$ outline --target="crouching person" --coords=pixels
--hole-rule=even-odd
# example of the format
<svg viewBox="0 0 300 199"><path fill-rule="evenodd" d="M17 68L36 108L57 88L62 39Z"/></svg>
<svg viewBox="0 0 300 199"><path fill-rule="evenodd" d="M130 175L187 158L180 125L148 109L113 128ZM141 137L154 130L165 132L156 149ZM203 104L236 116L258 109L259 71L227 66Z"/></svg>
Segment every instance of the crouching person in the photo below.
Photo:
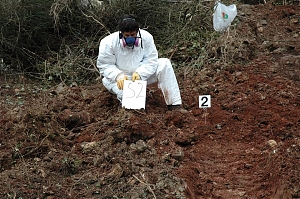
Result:
<svg viewBox="0 0 300 199"><path fill-rule="evenodd" d="M116 95L120 102L122 102L124 80L142 80L147 81L147 85L157 82L159 87L162 91L166 104L169 110L182 110L181 106L182 101L178 84L173 68L169 59L165 58L158 58L158 52L155 45L153 37L149 32L140 28L135 16L131 15L126 15L121 20L119 24L119 31L112 33L101 40L99 48L99 54L97 60L97 65L103 78L102 81L103 85L112 93Z"/></svg>

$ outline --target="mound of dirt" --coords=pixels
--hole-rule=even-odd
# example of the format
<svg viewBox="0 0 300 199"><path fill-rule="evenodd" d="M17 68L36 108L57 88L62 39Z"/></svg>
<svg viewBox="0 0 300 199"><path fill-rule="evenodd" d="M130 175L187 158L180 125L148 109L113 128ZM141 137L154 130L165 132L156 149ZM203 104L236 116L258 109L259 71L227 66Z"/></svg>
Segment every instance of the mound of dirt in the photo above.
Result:
<svg viewBox="0 0 300 199"><path fill-rule="evenodd" d="M300 11L298 6L278 6L268 5L238 5L238 25L223 36L227 39L213 48L223 47L229 52L233 52L237 63L229 65L226 61L205 66L201 69L192 68L175 71L180 85L184 106L189 112L167 111L161 92L155 84L147 88L146 111L120 109L118 100L105 89L100 81L88 86L69 86L62 84L50 89L43 89L38 83L21 76L2 75L0 79L0 170L0 198L130 198L134 199L143 198L213 199L258 198L300 198L300 172L299 168L300 150L300 72L299 51ZM198 95L211 95L212 108L199 109ZM237 45L243 45L243 50L236 54ZM231 59L231 54L225 55Z"/></svg>

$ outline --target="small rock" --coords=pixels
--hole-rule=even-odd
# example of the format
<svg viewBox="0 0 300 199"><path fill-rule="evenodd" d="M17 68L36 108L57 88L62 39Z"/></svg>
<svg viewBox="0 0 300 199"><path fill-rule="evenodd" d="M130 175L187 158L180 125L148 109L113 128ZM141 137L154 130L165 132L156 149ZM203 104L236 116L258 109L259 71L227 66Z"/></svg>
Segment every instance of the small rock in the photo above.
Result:
<svg viewBox="0 0 300 199"><path fill-rule="evenodd" d="M70 85L70 87L78 87L78 84L76 82L72 82Z"/></svg>
<svg viewBox="0 0 300 199"><path fill-rule="evenodd" d="M164 154L162 157L162 160L165 162L172 162L171 154L170 153L166 153L168 154Z"/></svg>
<svg viewBox="0 0 300 199"><path fill-rule="evenodd" d="M176 150L172 155L172 157L176 160L180 161L183 160L184 156L184 153L181 147L177 148Z"/></svg>
<svg viewBox="0 0 300 199"><path fill-rule="evenodd" d="M137 151L142 153L143 152L148 148L147 144L142 140L140 140L136 142L136 147Z"/></svg>
<svg viewBox="0 0 300 199"><path fill-rule="evenodd" d="M257 31L261 33L262 31L263 33L264 29L261 25L261 27L259 27L258 26Z"/></svg>
<svg viewBox="0 0 300 199"><path fill-rule="evenodd" d="M108 178L109 177L113 178L117 180L117 179L121 178L122 174L123 174L123 170L119 163L117 163L117 164L112 167L114 168L112 168L110 173L108 174Z"/></svg>
<svg viewBox="0 0 300 199"><path fill-rule="evenodd" d="M293 19L290 19L290 23L292 24L296 24L300 21L299 20L295 18L291 18Z"/></svg>
<svg viewBox="0 0 300 199"><path fill-rule="evenodd" d="M50 90L50 93L56 95L64 93L67 89L68 87L63 83L61 83L57 85L54 89Z"/></svg>
<svg viewBox="0 0 300 199"><path fill-rule="evenodd" d="M39 169L38 172L41 177L44 178L48 175L46 173L43 169Z"/></svg>
<svg viewBox="0 0 300 199"><path fill-rule="evenodd" d="M251 164L246 164L245 163L244 168L249 169L253 167L253 165Z"/></svg>
<svg viewBox="0 0 300 199"><path fill-rule="evenodd" d="M96 146L97 148L98 143L94 141L92 142L85 142L81 144L81 146L84 152L87 152L93 150Z"/></svg>
<svg viewBox="0 0 300 199"><path fill-rule="evenodd" d="M260 24L264 26L268 25L267 24L267 21L264 19L260 21Z"/></svg>
<svg viewBox="0 0 300 199"><path fill-rule="evenodd" d="M21 90L17 88L13 90L16 92L14 93L18 94Z"/></svg>
<svg viewBox="0 0 300 199"><path fill-rule="evenodd" d="M275 148L277 146L277 142L274 140L270 140L269 139L268 144L271 148Z"/></svg>

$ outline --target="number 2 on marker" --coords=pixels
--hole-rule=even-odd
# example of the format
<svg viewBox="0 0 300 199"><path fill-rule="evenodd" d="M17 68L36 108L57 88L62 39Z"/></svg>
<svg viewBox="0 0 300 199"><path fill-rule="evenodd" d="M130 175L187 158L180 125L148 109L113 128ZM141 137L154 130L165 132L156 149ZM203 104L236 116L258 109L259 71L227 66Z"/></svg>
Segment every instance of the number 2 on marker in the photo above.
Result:
<svg viewBox="0 0 300 199"><path fill-rule="evenodd" d="M203 95L199 96L199 107L202 108L210 108L211 106L211 96L209 95Z"/></svg>

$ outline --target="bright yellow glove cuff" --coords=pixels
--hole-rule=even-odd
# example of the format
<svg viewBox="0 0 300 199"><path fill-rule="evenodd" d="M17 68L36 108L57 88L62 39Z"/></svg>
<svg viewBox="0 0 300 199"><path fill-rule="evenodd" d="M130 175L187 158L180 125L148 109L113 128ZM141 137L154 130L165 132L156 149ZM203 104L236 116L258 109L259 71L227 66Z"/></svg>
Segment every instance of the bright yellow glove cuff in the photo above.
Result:
<svg viewBox="0 0 300 199"><path fill-rule="evenodd" d="M123 75L117 79L117 87L121 90L123 90L124 84L124 80L128 80L128 77L125 75Z"/></svg>
<svg viewBox="0 0 300 199"><path fill-rule="evenodd" d="M141 80L140 76L137 72L133 72L132 75L132 81L134 82L136 80Z"/></svg>

